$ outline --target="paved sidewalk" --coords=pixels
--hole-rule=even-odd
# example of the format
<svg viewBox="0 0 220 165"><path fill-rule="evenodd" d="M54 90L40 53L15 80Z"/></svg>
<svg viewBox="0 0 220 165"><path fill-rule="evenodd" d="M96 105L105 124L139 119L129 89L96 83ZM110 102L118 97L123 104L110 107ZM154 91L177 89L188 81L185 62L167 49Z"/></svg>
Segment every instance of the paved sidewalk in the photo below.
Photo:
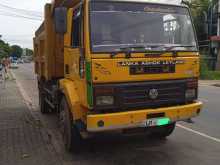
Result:
<svg viewBox="0 0 220 165"><path fill-rule="evenodd" d="M34 118L23 101L22 97L17 88L15 81L9 79L6 83L6 88L2 88L2 84L0 82L0 165L60 165L62 164L57 155L47 136L44 136L44 129L41 124L40 121Z"/></svg>

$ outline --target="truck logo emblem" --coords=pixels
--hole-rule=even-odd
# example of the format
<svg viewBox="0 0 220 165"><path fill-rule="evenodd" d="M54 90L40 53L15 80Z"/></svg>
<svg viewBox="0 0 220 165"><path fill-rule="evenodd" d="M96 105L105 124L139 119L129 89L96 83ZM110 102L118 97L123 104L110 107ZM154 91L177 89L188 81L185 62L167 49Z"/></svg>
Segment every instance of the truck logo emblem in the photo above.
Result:
<svg viewBox="0 0 220 165"><path fill-rule="evenodd" d="M149 95L150 99L154 100L157 99L158 95L158 90L156 89L152 89L149 91Z"/></svg>

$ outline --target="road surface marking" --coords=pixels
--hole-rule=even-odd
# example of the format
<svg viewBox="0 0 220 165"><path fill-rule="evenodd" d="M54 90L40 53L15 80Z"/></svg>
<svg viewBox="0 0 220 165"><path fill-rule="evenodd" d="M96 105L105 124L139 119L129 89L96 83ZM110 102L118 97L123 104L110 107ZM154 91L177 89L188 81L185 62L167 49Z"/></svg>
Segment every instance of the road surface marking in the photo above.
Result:
<svg viewBox="0 0 220 165"><path fill-rule="evenodd" d="M212 86L210 84L199 84L199 87L203 87Z"/></svg>
<svg viewBox="0 0 220 165"><path fill-rule="evenodd" d="M209 102L208 99L200 98L199 99L200 101L205 102Z"/></svg>
<svg viewBox="0 0 220 165"><path fill-rule="evenodd" d="M204 133L202 133L198 131L196 131L192 129L179 124L177 124L177 127L181 128L193 133L201 136L206 138L210 140L212 140L216 142L220 143L220 139L210 136Z"/></svg>

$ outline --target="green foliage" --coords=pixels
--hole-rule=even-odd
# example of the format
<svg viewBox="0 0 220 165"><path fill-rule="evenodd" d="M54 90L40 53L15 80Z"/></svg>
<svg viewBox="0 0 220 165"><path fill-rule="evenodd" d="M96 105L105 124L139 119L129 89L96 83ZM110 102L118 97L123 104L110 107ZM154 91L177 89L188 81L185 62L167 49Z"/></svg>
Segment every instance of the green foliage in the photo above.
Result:
<svg viewBox="0 0 220 165"><path fill-rule="evenodd" d="M0 35L0 61L3 57L4 58L8 57L12 55L17 57L20 58L22 56L23 52L23 50L20 46L16 45L11 46L7 43L2 40L2 35ZM26 48L27 49L23 49L26 51L26 55L29 56L33 56L33 50Z"/></svg>
<svg viewBox="0 0 220 165"><path fill-rule="evenodd" d="M211 71L209 70L207 62L203 59L201 59L200 66L200 79L207 80L220 80L220 71Z"/></svg>
<svg viewBox="0 0 220 165"><path fill-rule="evenodd" d="M199 40L205 40L206 35L203 35L207 33L206 17L208 12L209 7L211 3L211 1L209 0L192 0L188 2L188 4L191 10L192 15L196 30L197 34Z"/></svg>
<svg viewBox="0 0 220 165"><path fill-rule="evenodd" d="M0 39L0 59L4 58L9 56L11 52L11 48L8 43L5 43L2 39L1 41L1 36Z"/></svg>
<svg viewBox="0 0 220 165"><path fill-rule="evenodd" d="M220 80L220 71L208 71L206 75L202 78L200 79L207 80Z"/></svg>
<svg viewBox="0 0 220 165"><path fill-rule="evenodd" d="M14 46L11 46L11 55L16 56L14 57L20 58L22 56L23 50L20 46L16 45L12 45Z"/></svg>
<svg viewBox="0 0 220 165"><path fill-rule="evenodd" d="M197 34L199 41L208 39L207 38L207 29L208 31L206 16L207 18L208 12L210 8L211 7L215 6L218 1L219 0L189 0L185 3L190 7L194 22L197 33Z"/></svg>
<svg viewBox="0 0 220 165"><path fill-rule="evenodd" d="M33 52L34 53L32 49L29 49L27 48L23 50L27 51L26 52L26 56L33 56Z"/></svg>
<svg viewBox="0 0 220 165"><path fill-rule="evenodd" d="M200 78L203 79L207 79L208 73L209 75L209 70L207 62L202 58L201 57L200 64Z"/></svg>

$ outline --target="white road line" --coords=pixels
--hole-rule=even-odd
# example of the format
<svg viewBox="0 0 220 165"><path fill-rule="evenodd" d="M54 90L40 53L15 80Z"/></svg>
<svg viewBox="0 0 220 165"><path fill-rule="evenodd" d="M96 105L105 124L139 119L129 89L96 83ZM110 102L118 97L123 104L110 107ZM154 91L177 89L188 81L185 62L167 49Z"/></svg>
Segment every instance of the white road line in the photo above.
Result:
<svg viewBox="0 0 220 165"><path fill-rule="evenodd" d="M199 84L199 87L203 87L212 86L210 84Z"/></svg>
<svg viewBox="0 0 220 165"><path fill-rule="evenodd" d="M212 140L216 142L220 143L220 139L210 136L204 133L198 132L200 131L196 131L194 130L179 124L177 124L177 127L181 128L193 133L201 136L206 138L210 140Z"/></svg>
<svg viewBox="0 0 220 165"><path fill-rule="evenodd" d="M209 102L208 99L200 98L199 99L200 101L205 102Z"/></svg>

